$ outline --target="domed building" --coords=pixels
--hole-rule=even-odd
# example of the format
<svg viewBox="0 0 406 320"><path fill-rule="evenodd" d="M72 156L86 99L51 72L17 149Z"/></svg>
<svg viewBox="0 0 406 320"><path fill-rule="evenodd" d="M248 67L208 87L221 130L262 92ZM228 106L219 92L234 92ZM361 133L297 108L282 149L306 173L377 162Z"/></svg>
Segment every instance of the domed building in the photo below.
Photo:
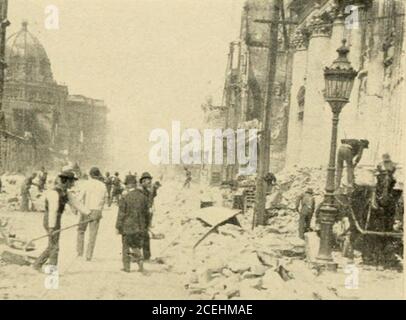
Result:
<svg viewBox="0 0 406 320"><path fill-rule="evenodd" d="M6 63L3 108L5 119L6 131L16 138L20 138L19 148L14 148L14 152L10 151L7 155L2 154L2 158L9 157L5 170L10 171L24 171L28 160L21 162L16 160L22 157L25 149L34 148L34 154L29 160L33 168L43 166L50 168L55 165L55 157L80 163L84 158L92 161L93 157L88 155L87 149L79 146L85 146L87 142L96 140L91 135L98 133L94 130L88 130L93 126L92 119L102 119L101 122L106 119L107 109L101 101L95 107L92 99L86 98L87 103L80 102L78 107L74 108L75 100L70 97L66 86L57 84L53 76L51 64L45 49L40 42L28 29L28 22L23 22L20 30L8 37L6 49ZM76 109L89 115L86 122L77 122L77 118L73 117L71 112ZM104 143L102 138L99 143Z"/></svg>

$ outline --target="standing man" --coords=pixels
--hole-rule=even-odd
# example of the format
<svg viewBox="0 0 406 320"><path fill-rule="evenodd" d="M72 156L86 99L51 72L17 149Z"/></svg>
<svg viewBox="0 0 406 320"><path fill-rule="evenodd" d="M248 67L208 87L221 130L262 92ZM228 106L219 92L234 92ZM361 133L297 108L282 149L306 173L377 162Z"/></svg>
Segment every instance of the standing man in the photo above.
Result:
<svg viewBox="0 0 406 320"><path fill-rule="evenodd" d="M150 223L149 206L149 201L148 196L139 189L136 188L137 182L134 176L127 181L128 191L121 200L119 206L119 212L117 217L116 226L117 233L122 236L122 250L123 272L130 272L131 260L134 259L137 263L139 267L139 271L143 271L143 256L140 249L143 249L145 236L148 232L148 227Z"/></svg>
<svg viewBox="0 0 406 320"><path fill-rule="evenodd" d="M21 187L21 204L20 209L22 212L26 212L31 211L30 209L30 205L29 205L31 200L30 189L32 185L36 185L37 187L39 186L32 181L37 177L37 173L33 172L30 176L25 179Z"/></svg>
<svg viewBox="0 0 406 320"><path fill-rule="evenodd" d="M346 139L341 140L342 144L338 150L337 161L336 185L335 186L337 190L341 185L342 173L344 166L344 161L347 166L347 178L349 186L353 186L355 181L354 180L354 170L360 161L362 157L364 149L368 149L369 145L369 140Z"/></svg>
<svg viewBox="0 0 406 320"><path fill-rule="evenodd" d="M80 224L78 228L77 243L77 253L79 257L82 257L84 252L85 233L88 226L89 226L89 237L86 255L86 260L91 261L95 247L97 234L99 227L100 220L102 217L102 211L108 198L107 189L105 185L102 181L102 176L100 171L97 167L93 167L89 172L90 178L84 185L81 196L82 200L83 198L85 208L91 213L87 214L81 214L80 219Z"/></svg>
<svg viewBox="0 0 406 320"><path fill-rule="evenodd" d="M148 201L148 220L147 231L144 238L143 245L143 252L144 260L149 260L151 257L150 236L148 230L151 226L152 218L152 213L153 215L152 209L153 201L157 194L157 188L152 187L152 181L153 177L148 172L144 172L140 178L141 192L147 197Z"/></svg>
<svg viewBox="0 0 406 320"><path fill-rule="evenodd" d="M269 172L268 172L264 178L264 179L267 184L267 192L268 194L272 193L273 186L275 186L277 182L276 176L273 173Z"/></svg>
<svg viewBox="0 0 406 320"><path fill-rule="evenodd" d="M304 240L304 234L310 230L310 226L312 217L315 210L315 202L314 193L312 188L308 188L305 193L301 194L297 199L296 204L296 210L299 214L299 237Z"/></svg>
<svg viewBox="0 0 406 320"><path fill-rule="evenodd" d="M108 204L110 207L111 203L111 199L112 183L112 177L111 177L109 172L106 172L105 179L105 183L108 195Z"/></svg>
<svg viewBox="0 0 406 320"><path fill-rule="evenodd" d="M77 179L72 171L63 171L58 177L55 183L55 187L52 189L45 192L45 211L43 223L45 229L48 233L49 236L48 241L48 245L44 252L38 257L33 266L37 271L41 271L43 265L49 260L49 264L56 267L58 263L59 243L61 224L61 218L67 203L83 213L89 213L86 209L79 206L71 194L67 191L72 188Z"/></svg>
<svg viewBox="0 0 406 320"><path fill-rule="evenodd" d="M43 192L45 189L46 184L47 180L47 176L48 174L44 167L41 167L41 169L39 175L39 179L38 188L39 192Z"/></svg>

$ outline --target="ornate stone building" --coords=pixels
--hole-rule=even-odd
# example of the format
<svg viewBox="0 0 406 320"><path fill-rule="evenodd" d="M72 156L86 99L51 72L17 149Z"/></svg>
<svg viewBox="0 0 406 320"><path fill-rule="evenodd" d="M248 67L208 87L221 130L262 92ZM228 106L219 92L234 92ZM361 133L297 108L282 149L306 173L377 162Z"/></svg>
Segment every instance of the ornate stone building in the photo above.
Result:
<svg viewBox="0 0 406 320"><path fill-rule="evenodd" d="M265 105L267 72L275 71L275 83L272 97L271 142L270 163L272 171L277 171L286 166L318 167L327 165L331 138L331 109L324 99L324 67L330 65L337 57L337 49L345 38L350 50L349 58L354 68L359 71L350 100L341 113L339 127L339 139L348 138L369 139L370 147L363 157L361 165L375 165L380 159L382 153L389 152L395 161L404 163L405 157L405 148L401 148L406 124L402 98L404 100L405 37L404 26L404 0L285 0L279 26L278 54L276 66L268 66L267 61L270 30L266 22L270 17L270 0L247 0L242 15L240 40L231 43L228 64L225 91L227 112L225 122L227 127L234 128L244 127L251 121L257 121L261 131L261 120ZM227 177L231 178L237 171L233 170Z"/></svg>
<svg viewBox="0 0 406 320"><path fill-rule="evenodd" d="M292 37L293 61L289 119L287 164L303 166L323 166L327 164L330 139L331 111L323 96L324 85L323 68L331 63L337 56L336 50L340 45L341 39L346 39L350 50L349 59L354 68L359 71L350 100L341 113L339 127L339 138L364 138L370 141L369 150L364 154L361 164L374 165L379 161L382 153L389 152L396 161L403 163L402 139L404 138L404 113L401 101L405 90L404 83L404 2L400 0L312 1L292 0L287 3L287 13L290 19L296 21L296 26Z"/></svg>
<svg viewBox="0 0 406 320"><path fill-rule="evenodd" d="M105 130L107 109L102 101L95 100L79 96L69 96L67 87L59 84L54 80L50 61L44 48L36 37L28 31L28 24L24 22L20 31L10 36L7 41L6 58L7 67L5 76L4 103L3 107L6 121L6 131L23 142L25 146L13 152L21 155L11 157L11 151L7 161L2 157L3 170L22 171L27 169L27 162L15 163L11 166L4 164L12 159L24 158L23 153L27 150L33 148L34 152L28 167L34 168L43 165L49 168L54 167L56 158L87 163L94 161L100 162L104 155ZM81 135L79 138L72 135ZM78 148L82 148L79 153Z"/></svg>

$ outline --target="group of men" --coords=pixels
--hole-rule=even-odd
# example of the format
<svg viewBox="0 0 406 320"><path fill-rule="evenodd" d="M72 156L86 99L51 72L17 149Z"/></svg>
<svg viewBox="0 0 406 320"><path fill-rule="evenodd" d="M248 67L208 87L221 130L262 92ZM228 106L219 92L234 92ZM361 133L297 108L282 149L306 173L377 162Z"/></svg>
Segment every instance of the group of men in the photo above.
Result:
<svg viewBox="0 0 406 320"><path fill-rule="evenodd" d="M355 184L355 179L354 170L362 158L363 151L369 147L369 140L343 139L341 145L338 150L337 161L335 187L337 189L341 188L341 183L344 164L345 162L347 169L347 175L348 187L351 189ZM299 214L299 237L304 240L304 234L310 230L311 221L316 209L314 192L312 188L309 188L296 199L296 210ZM379 185L386 177L393 188L396 182L394 175L396 168L396 164L391 159L390 154L386 153L382 155L382 162L379 163L376 169L376 176Z"/></svg>
<svg viewBox="0 0 406 320"><path fill-rule="evenodd" d="M74 211L80 213L77 237L77 256L81 258L84 254L86 229L89 229L89 239L86 252L86 261L91 261L95 247L98 230L103 210L106 204L111 205L111 199L114 189L114 179L110 180L109 175L103 176L98 168L94 166L89 173L89 179L82 181L78 190L73 193L73 187L78 179L73 170L62 171L58 176L53 187L45 192L44 196L45 202L45 211L43 225L48 234L48 245L44 252L38 257L34 264L36 270L41 271L44 264L48 261L49 266L58 266L59 242L62 216L68 204ZM136 175L128 175L125 182L125 187L117 198L119 208L115 227L118 234L122 236L123 271L130 272L131 262L137 262L140 271L143 271L143 261L151 258L149 230L152 220L154 199L160 186L159 182L152 184L152 177L148 172L144 172L138 182Z"/></svg>

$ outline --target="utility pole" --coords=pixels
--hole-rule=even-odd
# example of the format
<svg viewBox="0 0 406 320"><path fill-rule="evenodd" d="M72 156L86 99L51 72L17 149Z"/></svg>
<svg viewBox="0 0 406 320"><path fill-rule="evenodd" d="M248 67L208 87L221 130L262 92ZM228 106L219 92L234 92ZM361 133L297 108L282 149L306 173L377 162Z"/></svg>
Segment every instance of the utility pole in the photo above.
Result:
<svg viewBox="0 0 406 320"><path fill-rule="evenodd" d="M0 26L1 30L0 39L0 130L5 130L5 118L3 110L3 98L4 92L5 72L6 64L5 60L6 60L5 54L6 48L6 30L10 23L7 18L8 14L8 0L0 0Z"/></svg>
<svg viewBox="0 0 406 320"><path fill-rule="evenodd" d="M272 99L274 83L276 72L276 64L278 48L278 31L280 11L280 0L270 0L270 20L256 20L255 22L268 24L270 28L270 32L268 52L267 70L268 74L267 84L264 107L264 111L262 113L262 122L263 124L260 137L259 148L259 156L256 186L256 202L254 220L254 226L265 225L265 212L267 183L264 179L265 175L269 172L270 162L271 127L271 121Z"/></svg>

